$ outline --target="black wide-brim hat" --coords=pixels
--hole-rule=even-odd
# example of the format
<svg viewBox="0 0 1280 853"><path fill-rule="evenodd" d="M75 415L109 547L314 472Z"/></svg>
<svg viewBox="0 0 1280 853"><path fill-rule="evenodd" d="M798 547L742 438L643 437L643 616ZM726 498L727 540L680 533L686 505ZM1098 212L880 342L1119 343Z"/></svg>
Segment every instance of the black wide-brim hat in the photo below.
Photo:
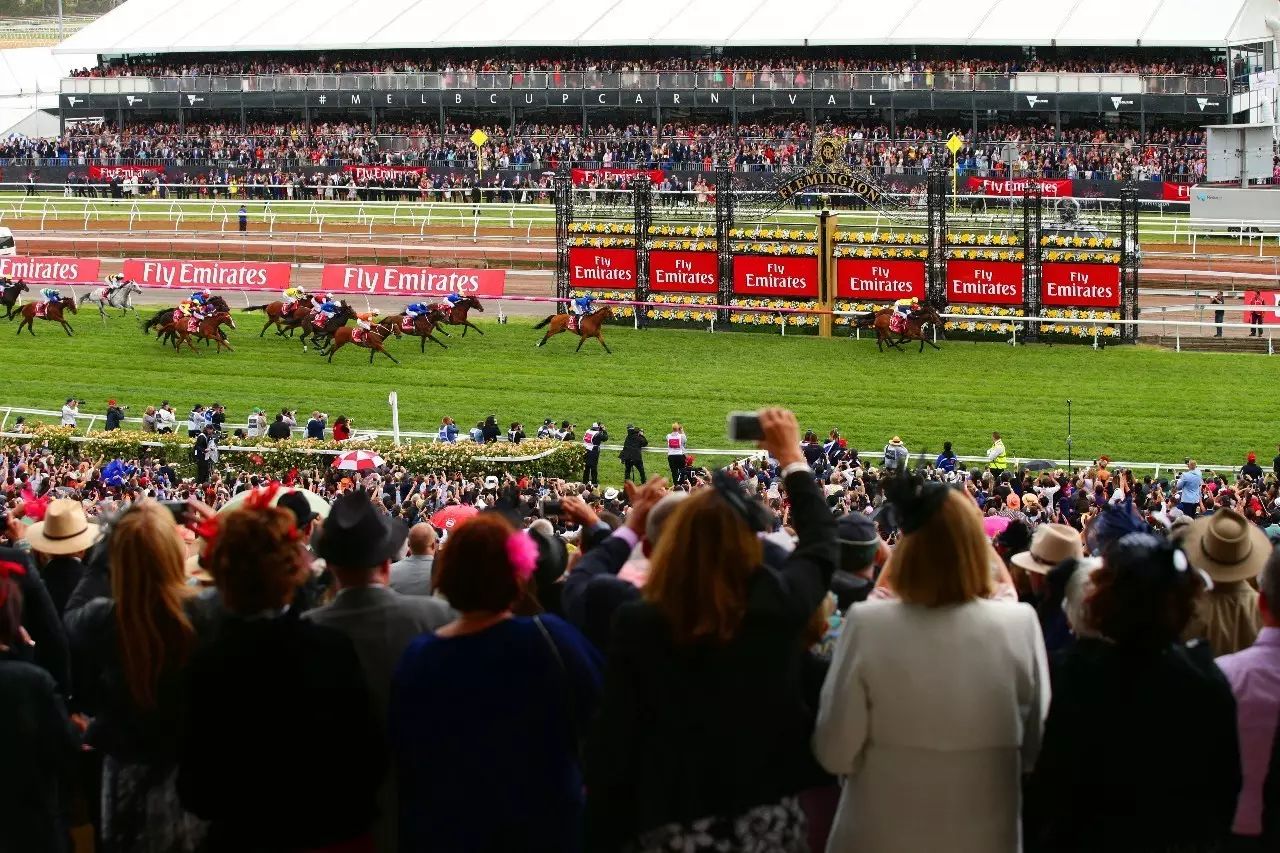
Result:
<svg viewBox="0 0 1280 853"><path fill-rule="evenodd" d="M401 521L380 513L372 503L369 494L363 490L355 490L344 495L335 502L323 526L315 548L315 553L329 564L355 569L370 568L398 555L408 537L408 529Z"/></svg>

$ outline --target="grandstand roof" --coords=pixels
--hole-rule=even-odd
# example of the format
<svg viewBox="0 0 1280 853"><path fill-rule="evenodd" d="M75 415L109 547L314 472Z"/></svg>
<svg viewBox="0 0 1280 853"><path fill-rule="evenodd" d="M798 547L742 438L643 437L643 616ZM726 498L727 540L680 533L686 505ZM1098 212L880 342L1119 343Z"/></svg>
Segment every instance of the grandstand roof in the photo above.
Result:
<svg viewBox="0 0 1280 853"><path fill-rule="evenodd" d="M433 0L129 0L58 45L57 52L113 55L182 52L476 47L678 45L703 46L767 46L908 44L1208 47L1270 39L1264 16L1275 13L1276 0L1070 0L1064 3L1045 0L817 0L799 4L792 0L606 0L593 4L572 0L476 0L472 3L448 4Z"/></svg>

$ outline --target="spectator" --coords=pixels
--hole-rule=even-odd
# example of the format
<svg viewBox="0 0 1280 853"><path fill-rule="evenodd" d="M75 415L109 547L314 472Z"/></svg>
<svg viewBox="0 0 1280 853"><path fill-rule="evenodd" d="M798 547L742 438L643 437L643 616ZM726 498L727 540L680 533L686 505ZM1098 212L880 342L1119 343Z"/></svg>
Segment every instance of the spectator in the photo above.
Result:
<svg viewBox="0 0 1280 853"><path fill-rule="evenodd" d="M1263 470L1257 462L1256 452L1250 451L1246 455L1246 461L1240 471L1241 477L1261 481L1263 477Z"/></svg>
<svg viewBox="0 0 1280 853"><path fill-rule="evenodd" d="M883 457L883 467L887 473L901 473L906 471L909 459L909 452L898 435L894 436L884 450Z"/></svg>
<svg viewBox="0 0 1280 853"><path fill-rule="evenodd" d="M44 669L55 681L59 694L65 697L71 695L71 686L68 644L60 612L55 605L39 573L34 567L29 554L17 547L25 544L22 522L10 515L6 537L14 547L0 547L0 562L18 565L23 571L11 570L11 576L21 592L20 623L27 632L31 640L21 657Z"/></svg>
<svg viewBox="0 0 1280 853"><path fill-rule="evenodd" d="M1243 784L1232 828L1236 849L1261 851L1267 848L1262 844L1263 822L1263 786L1266 781L1280 714L1280 614L1273 612L1273 602L1280 602L1280 550L1272 550L1261 576L1258 606L1263 626L1254 644L1247 649L1217 658L1216 662L1231 686L1236 702ZM1280 767L1271 763L1270 774L1280 774Z"/></svg>
<svg viewBox="0 0 1280 853"><path fill-rule="evenodd" d="M248 228L248 215L246 206L243 204L239 207L238 214L238 230L242 233L247 232Z"/></svg>
<svg viewBox="0 0 1280 853"><path fill-rule="evenodd" d="M143 501L124 513L113 525L107 543L111 597L73 602L65 617L73 657L78 707L92 719L84 741L103 754L101 837L108 850L132 851L142 849L197 850L206 830L202 822L182 808L175 789L181 675L201 633L209 633L211 612L198 606L184 572L185 548L175 529L172 515L155 501Z"/></svg>
<svg viewBox="0 0 1280 853"><path fill-rule="evenodd" d="M837 522L837 534L840 547L840 563L832 578L831 588L837 599L838 612L846 613L850 607L867 599L874 586L877 563L883 564L889 554L889 548L880 537L872 520L863 513L852 513L840 517Z"/></svg>
<svg viewBox="0 0 1280 853"><path fill-rule="evenodd" d="M454 420L447 416L442 418L441 425L438 431L437 440L443 442L452 443L456 442L459 431Z"/></svg>
<svg viewBox="0 0 1280 853"><path fill-rule="evenodd" d="M353 642L379 720L387 718L393 674L408 644L418 635L435 631L451 621L450 609L442 602L430 597L402 595L388 587L392 558L402 549L407 533L402 523L378 512L363 489L341 496L334 504L322 528L316 550L337 582L338 592L332 603L307 612L303 618L346 634ZM379 791L379 817L374 826L374 843L379 850L396 851L397 798L390 777Z"/></svg>
<svg viewBox="0 0 1280 853"><path fill-rule="evenodd" d="M1221 307L1216 307L1214 311L1214 322L1216 329L1214 336L1220 338L1223 336L1223 325L1225 314L1225 309ZM1225 302L1224 293L1220 288L1208 302L1215 306L1223 306Z"/></svg>
<svg viewBox="0 0 1280 853"><path fill-rule="evenodd" d="M271 490L255 492L239 509L217 516L205 559L226 612L216 636L192 655L187 674L187 720L180 737L178 788L184 806L210 823L206 844L209 851L260 850L308 850L346 843L353 849L366 849L376 812L375 795L387 769L384 743L353 642L336 630L299 619L289 606L309 569L293 513L270 505ZM317 797L318 791L342 791L341 798Z"/></svg>
<svg viewBox="0 0 1280 853"><path fill-rule="evenodd" d="M601 446L608 438L607 430L602 422L592 423L592 427L584 432L583 438L586 449L584 462L583 483L590 485L599 485L598 465Z"/></svg>
<svg viewBox="0 0 1280 853"><path fill-rule="evenodd" d="M305 437L312 440L323 441L325 437L324 434L326 426L326 416L318 411L313 411L306 425L306 430ZM283 420L283 417L278 417L277 420Z"/></svg>
<svg viewBox="0 0 1280 853"><path fill-rule="evenodd" d="M74 398L68 398L62 408L60 425L66 427L66 426L75 427L77 423L79 401Z"/></svg>
<svg viewBox="0 0 1280 853"><path fill-rule="evenodd" d="M64 816L70 804L69 795L80 742L53 677L28 661L31 646L22 626L23 597L17 578L27 571L22 564L2 560L0 564L0 752L4 757L5 772L0 780L0 817L5 849L27 853L62 853L70 847Z"/></svg>
<svg viewBox="0 0 1280 853"><path fill-rule="evenodd" d="M516 532L502 515L489 513L454 527L436 565L436 586L460 615L454 622L412 641L397 671L391 704L391 738L399 766L401 802L414 804L402 813L401 844L405 850L520 850L529 853L572 853L583 849L579 836L583 785L574 752L595 705L600 680L598 655L575 630L553 615L514 617L510 609L534 570L538 551L526 534Z"/></svg>
<svg viewBox="0 0 1280 853"><path fill-rule="evenodd" d="M265 435L265 418L261 408L255 407L252 411L247 421L246 430L246 436L251 439Z"/></svg>
<svg viewBox="0 0 1280 853"><path fill-rule="evenodd" d="M221 403L215 402L206 412L206 421L214 427L216 434L220 436L224 434L223 424L226 422L226 415L225 408Z"/></svg>
<svg viewBox="0 0 1280 853"><path fill-rule="evenodd" d="M1177 481L1176 488L1178 495L1178 508L1186 515L1193 518L1197 515L1200 509L1203 486L1203 477L1197 469L1195 460L1189 458L1186 463L1187 470L1180 475Z"/></svg>
<svg viewBox="0 0 1280 853"><path fill-rule="evenodd" d="M208 423L205 413L204 406L196 403L188 417L188 436L194 438L201 434L204 428Z"/></svg>
<svg viewBox="0 0 1280 853"><path fill-rule="evenodd" d="M340 442L348 440L351 436L351 432L348 420L345 415L339 415L334 423L332 431L333 441Z"/></svg>
<svg viewBox="0 0 1280 853"><path fill-rule="evenodd" d="M1204 644L1181 645L1179 641L1207 580L1177 547L1148 533L1128 533L1106 546L1085 605L1085 622L1102 636L1080 638L1053 667L1053 698L1040 756L1028 788L1028 847L1050 853L1096 849L1103 838L1108 850L1220 850L1230 831L1241 780L1234 702L1229 685ZM1187 736L1186 720L1196 720L1195 736Z"/></svg>
<svg viewBox="0 0 1280 853"><path fill-rule="evenodd" d="M1264 531L1235 510L1220 509L1212 514L1195 520L1182 540L1182 545L1194 566L1206 573L1213 581L1211 588L1197 599L1193 616L1188 625L1186 637L1204 639L1216 657L1244 650L1254 643L1262 626L1257 592L1250 584L1261 572L1272 547Z"/></svg>
<svg viewBox="0 0 1280 853"><path fill-rule="evenodd" d="M105 419L105 431L113 431L119 429L123 423L125 418L124 408L117 405L116 400L110 399L107 404L107 409Z"/></svg>
<svg viewBox="0 0 1280 853"><path fill-rule="evenodd" d="M1023 605L987 600L994 586L993 565L1000 564L984 536L980 513L958 490L901 478L888 491L902 535L885 571L899 600L869 602L854 608L840 636L823 691L813 746L827 771L848 776L831 839L831 849L1012 850L1018 849L1021 774L1034 763L1049 702L1047 658L1034 610ZM911 819L920 812L932 815L929 821Z"/></svg>
<svg viewBox="0 0 1280 853"><path fill-rule="evenodd" d="M391 566L389 585L391 589L403 595L429 596L433 593L432 580L432 568L438 545L438 536L429 523L421 522L411 528L408 535L408 555Z"/></svg>
<svg viewBox="0 0 1280 853"><path fill-rule="evenodd" d="M643 484L646 480L643 458L643 448L647 447L648 441L644 434L642 429L633 424L628 424L623 446L619 457L624 466L624 480L631 481L632 471L635 470L638 476L637 482Z"/></svg>
<svg viewBox="0 0 1280 853"><path fill-rule="evenodd" d="M469 437L472 442L477 443L484 443L484 424L482 421L478 421L475 426L469 430Z"/></svg>
<svg viewBox="0 0 1280 853"><path fill-rule="evenodd" d="M1048 523L1038 526L1032 536L1029 549L1008 557L1013 570L1023 574L1029 594L1023 599L1036 608L1048 651L1052 652L1069 644L1070 632L1067 616L1062 606L1063 589L1053 589L1048 575L1065 561L1077 562L1085 557L1079 531L1067 525Z"/></svg>
<svg viewBox="0 0 1280 853"><path fill-rule="evenodd" d="M496 415L490 414L485 420L481 426L481 435L483 443L495 443L500 435L500 429L496 420Z"/></svg>
<svg viewBox="0 0 1280 853"><path fill-rule="evenodd" d="M666 438L668 461L673 486L678 485L683 482L687 464L687 457L686 436L681 423L675 422Z"/></svg>
<svg viewBox="0 0 1280 853"><path fill-rule="evenodd" d="M157 412L157 433L172 433L176 430L177 422L176 415L169 404L165 401Z"/></svg>
<svg viewBox="0 0 1280 853"><path fill-rule="evenodd" d="M935 468L948 473L954 472L958 465L958 460L957 456L952 449L952 442L945 440L942 452L935 461Z"/></svg>
<svg viewBox="0 0 1280 853"><path fill-rule="evenodd" d="M522 423L517 422L513 422L509 428L507 434L507 439L510 444L517 445L526 438Z"/></svg>
<svg viewBox="0 0 1280 853"><path fill-rule="evenodd" d="M987 451L986 457L988 465L993 477L998 481L1006 471L1008 466L1006 449L1000 433L992 432L992 445Z"/></svg>
<svg viewBox="0 0 1280 853"><path fill-rule="evenodd" d="M85 570L82 560L86 552L99 538L100 530L97 524L89 522L80 501L72 499L58 499L50 502L43 520L33 524L26 530L26 540L41 559L43 564L41 573L57 612L62 615L73 592L83 577Z"/></svg>
<svg viewBox="0 0 1280 853"><path fill-rule="evenodd" d="M157 430L157 421L156 408L150 405L146 407L142 421L142 431L145 433L155 433Z"/></svg>
<svg viewBox="0 0 1280 853"><path fill-rule="evenodd" d="M206 424L196 436L193 446L193 455L197 469L197 483L203 484L209 481L212 469L218 460L218 450L213 426Z"/></svg>
<svg viewBox="0 0 1280 853"><path fill-rule="evenodd" d="M288 440L291 436L290 428L284 421L283 413L276 415L274 421L269 427L267 431L267 436L271 441ZM308 438L312 438L309 422L308 427Z"/></svg>
<svg viewBox="0 0 1280 853"><path fill-rule="evenodd" d="M766 448L781 466L800 543L778 566L766 565L759 533L765 528L764 507L749 500L731 478L719 476L714 487L692 492L668 522L655 549L643 601L621 608L614 621L608 674L600 716L589 743L587 759L587 849L604 852L631 845L640 850L682 849L696 838L705 847L801 849L806 833L796 794L822 777L809 749L812 720L801 692L802 641L808 623L824 598L836 561L835 523L799 449L799 427L792 413L767 409L759 414Z"/></svg>

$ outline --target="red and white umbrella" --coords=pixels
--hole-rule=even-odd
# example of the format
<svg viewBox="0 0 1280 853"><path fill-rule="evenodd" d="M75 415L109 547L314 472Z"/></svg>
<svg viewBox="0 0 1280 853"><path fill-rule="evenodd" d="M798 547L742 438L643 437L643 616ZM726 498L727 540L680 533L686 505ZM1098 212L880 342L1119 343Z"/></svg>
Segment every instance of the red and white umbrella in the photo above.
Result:
<svg viewBox="0 0 1280 853"><path fill-rule="evenodd" d="M468 519L478 514L478 510L474 506L468 505L449 505L434 513L430 519L431 525L439 530L450 531Z"/></svg>
<svg viewBox="0 0 1280 853"><path fill-rule="evenodd" d="M382 457L372 451L364 450L356 450L340 454L333 460L332 467L339 470L362 472L372 471L382 467L385 463Z"/></svg>

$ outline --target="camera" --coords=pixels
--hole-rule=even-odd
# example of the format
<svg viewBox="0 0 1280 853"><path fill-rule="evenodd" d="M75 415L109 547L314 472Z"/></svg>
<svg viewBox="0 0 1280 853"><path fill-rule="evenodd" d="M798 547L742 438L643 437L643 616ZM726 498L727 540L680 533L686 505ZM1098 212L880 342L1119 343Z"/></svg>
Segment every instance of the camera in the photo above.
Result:
<svg viewBox="0 0 1280 853"><path fill-rule="evenodd" d="M758 414L753 412L730 412L727 418L727 436L729 440L738 441L758 441L764 438Z"/></svg>
<svg viewBox="0 0 1280 853"><path fill-rule="evenodd" d="M558 499L552 500L544 500L541 505L541 511L544 516L559 516L562 512L562 502Z"/></svg>

